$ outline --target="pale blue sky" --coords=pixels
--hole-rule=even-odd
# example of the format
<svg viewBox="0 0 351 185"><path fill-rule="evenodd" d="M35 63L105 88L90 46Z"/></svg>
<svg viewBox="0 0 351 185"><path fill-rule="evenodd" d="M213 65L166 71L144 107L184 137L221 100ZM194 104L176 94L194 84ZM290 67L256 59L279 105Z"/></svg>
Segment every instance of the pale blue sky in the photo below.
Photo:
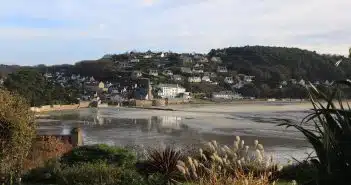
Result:
<svg viewBox="0 0 351 185"><path fill-rule="evenodd" d="M134 49L144 51L149 49L158 51L197 52L207 53L211 48L221 48L230 46L261 45L299 47L319 52L346 55L351 44L351 0L345 0L30 0L2 0L0 8L0 64L18 64L23 65L73 63L85 59L96 59L107 53L120 53Z"/></svg>

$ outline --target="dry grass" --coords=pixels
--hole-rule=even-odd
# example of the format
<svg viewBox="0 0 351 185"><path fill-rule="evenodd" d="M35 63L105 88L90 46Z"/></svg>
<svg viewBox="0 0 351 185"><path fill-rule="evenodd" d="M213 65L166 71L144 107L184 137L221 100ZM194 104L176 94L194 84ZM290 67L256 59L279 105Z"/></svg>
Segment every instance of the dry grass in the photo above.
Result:
<svg viewBox="0 0 351 185"><path fill-rule="evenodd" d="M242 140L237 136L232 148L225 145L221 147L215 140L206 144L205 148L199 150L198 157L188 157L186 161L178 161L177 166L178 170L182 173L187 182L194 182L198 184L210 185L231 184L235 185L243 184L247 185L252 184L258 185L275 184L270 180L274 179L274 174L283 168L274 163L272 157L265 154L263 145L256 140L251 148Z"/></svg>

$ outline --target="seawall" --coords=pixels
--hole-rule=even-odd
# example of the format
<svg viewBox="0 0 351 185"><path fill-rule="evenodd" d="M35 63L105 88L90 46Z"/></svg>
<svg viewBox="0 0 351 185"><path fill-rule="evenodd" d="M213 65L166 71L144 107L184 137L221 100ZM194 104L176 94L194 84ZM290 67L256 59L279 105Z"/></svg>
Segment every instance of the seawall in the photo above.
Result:
<svg viewBox="0 0 351 185"><path fill-rule="evenodd" d="M29 109L37 113L46 112L54 111L67 110L72 110L81 108L85 108L89 107L90 102L82 102L79 104L61 105L46 105L39 107L32 107Z"/></svg>

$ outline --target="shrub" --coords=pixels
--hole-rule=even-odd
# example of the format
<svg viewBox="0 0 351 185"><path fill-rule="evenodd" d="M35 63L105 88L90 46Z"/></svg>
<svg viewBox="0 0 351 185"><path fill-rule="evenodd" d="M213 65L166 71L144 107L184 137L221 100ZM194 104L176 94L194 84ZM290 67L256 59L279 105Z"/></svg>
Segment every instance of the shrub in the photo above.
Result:
<svg viewBox="0 0 351 185"><path fill-rule="evenodd" d="M118 184L120 180L121 170L111 165L109 165L103 162L99 162L97 163L90 163L74 164L73 166L64 168L60 173L59 178L56 183L59 185L98 185L114 185Z"/></svg>
<svg viewBox="0 0 351 185"><path fill-rule="evenodd" d="M57 159L52 159L47 161L46 161L44 165L33 169L24 174L23 179L24 182L31 183L51 184L53 184L57 182L57 180L61 178L60 176L61 170L61 165Z"/></svg>
<svg viewBox="0 0 351 185"><path fill-rule="evenodd" d="M101 161L106 162L106 163L116 165L121 167L134 165L136 161L135 156L134 154L126 149L101 144L99 145L82 146L74 149L62 157L62 162L69 165L72 165L80 163L93 163Z"/></svg>
<svg viewBox="0 0 351 185"><path fill-rule="evenodd" d="M165 149L152 149L148 151L148 155L147 160L143 163L139 163L138 168L144 172L148 173L149 174L158 174L156 173L163 175L163 176L167 182L171 183L175 183L179 177L180 173L177 169L177 161L178 161L184 158L183 157L180 151L170 147L166 147Z"/></svg>
<svg viewBox="0 0 351 185"><path fill-rule="evenodd" d="M242 178L244 173L249 178L253 180L262 178L263 177L268 177L272 178L272 173L275 173L281 169L274 163L272 157L268 157L265 155L263 145L259 144L257 140L254 142L253 152L249 150L250 146L245 146L245 142L241 140L239 136L235 138L234 145L231 149L227 145L222 146L218 145L216 141L209 142L204 149L199 149L199 155L194 157L195 158L189 156L186 161L178 161L177 166L178 170L182 173L187 181L202 183L209 183L220 182L226 184L231 183L238 178Z"/></svg>
<svg viewBox="0 0 351 185"><path fill-rule="evenodd" d="M313 113L304 119L301 124L294 124L290 123L280 124L290 127L294 127L302 133L312 145L317 156L313 159L311 161L318 171L316 179L316 184L342 184L348 181L351 170L351 110L348 103L343 102L341 96L340 85L345 85L351 87L351 80L336 82L331 94L326 94L320 91L311 84L310 83L311 88L309 89L310 99L313 106Z"/></svg>
<svg viewBox="0 0 351 185"><path fill-rule="evenodd" d="M4 90L0 90L0 174L6 174L15 173L15 175L19 175L22 169L23 161L27 155L32 143L32 141L35 135L35 131L34 116L25 100L17 95Z"/></svg>
<svg viewBox="0 0 351 185"><path fill-rule="evenodd" d="M42 166L46 163L45 162L51 159L56 159L60 157L64 154L71 150L72 150L72 145L67 143L62 142L61 140L54 137L41 137L33 142L30 152L28 156L24 162L24 169L27 170Z"/></svg>

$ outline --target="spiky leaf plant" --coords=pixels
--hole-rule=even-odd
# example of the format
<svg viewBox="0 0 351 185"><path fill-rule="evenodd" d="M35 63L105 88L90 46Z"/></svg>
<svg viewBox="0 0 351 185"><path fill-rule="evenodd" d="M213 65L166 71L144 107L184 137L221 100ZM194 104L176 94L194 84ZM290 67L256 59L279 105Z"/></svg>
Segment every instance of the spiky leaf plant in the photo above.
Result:
<svg viewBox="0 0 351 185"><path fill-rule="evenodd" d="M345 184L349 178L351 171L351 111L348 102L343 101L342 97L341 88L346 87L351 88L351 80L341 81L335 82L331 92L327 94L319 90L311 84L308 90L310 96L310 100L313 106L313 112L304 119L301 124L286 123L280 124L289 127L293 127L300 131L307 139L313 147L317 158L311 160L318 170L318 174L315 180L316 184L320 185L329 184Z"/></svg>

